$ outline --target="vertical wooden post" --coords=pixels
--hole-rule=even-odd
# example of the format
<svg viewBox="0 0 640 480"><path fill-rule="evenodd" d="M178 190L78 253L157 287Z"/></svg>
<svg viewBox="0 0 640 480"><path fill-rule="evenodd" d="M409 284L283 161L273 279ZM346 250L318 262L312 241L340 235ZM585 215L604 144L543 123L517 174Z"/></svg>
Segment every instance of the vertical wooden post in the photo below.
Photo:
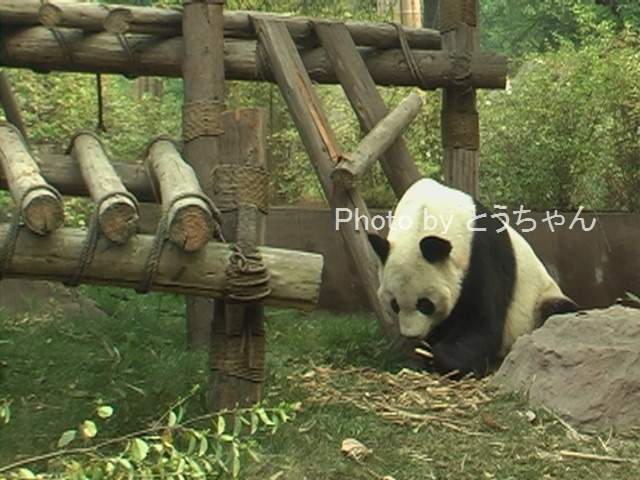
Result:
<svg viewBox="0 0 640 480"><path fill-rule="evenodd" d="M444 170L446 183L453 187L460 189L475 196L478 192L479 158L479 121L476 106L476 92L467 81L471 78L470 63L471 56L478 46L476 26L477 24L478 0L449 0L440 2L440 13L439 20L443 50L449 52L455 63L456 79L458 87L444 90L441 121L442 127L442 139L444 150Z"/></svg>
<svg viewBox="0 0 640 480"><path fill-rule="evenodd" d="M227 241L234 242L244 251L251 250L265 241L268 179L266 168L266 132L264 111L256 109L244 109L223 114L223 124L225 132L222 138L220 155L224 160L214 172L215 188L214 200L223 213L223 234ZM217 302L212 330L211 375L209 397L212 408L218 410L255 404L260 400L264 375L265 353L264 310L262 302L228 303Z"/></svg>
<svg viewBox="0 0 640 480"><path fill-rule="evenodd" d="M224 109L225 83L224 62L224 33L223 16L224 0L184 0L183 28L184 55L182 68L184 88L183 129L184 152L187 161L194 169L205 194L211 196L213 192L212 179L212 171L219 157L220 136L223 132L221 116ZM211 323L213 318L213 300L195 297L186 297L188 344L191 348L208 346L210 342Z"/></svg>

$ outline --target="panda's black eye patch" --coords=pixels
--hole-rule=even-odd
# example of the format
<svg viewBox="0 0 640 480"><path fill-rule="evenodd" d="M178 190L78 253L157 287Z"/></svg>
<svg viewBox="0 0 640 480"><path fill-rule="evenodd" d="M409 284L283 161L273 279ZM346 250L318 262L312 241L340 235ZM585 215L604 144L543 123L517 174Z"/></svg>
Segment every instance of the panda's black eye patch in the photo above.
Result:
<svg viewBox="0 0 640 480"><path fill-rule="evenodd" d="M433 314L435 311L435 306L428 298L424 297L418 300L416 304L416 310L423 314L428 316Z"/></svg>
<svg viewBox="0 0 640 480"><path fill-rule="evenodd" d="M400 310L400 308L396 299L395 298L391 300L390 304L392 311L396 314L398 314Z"/></svg>

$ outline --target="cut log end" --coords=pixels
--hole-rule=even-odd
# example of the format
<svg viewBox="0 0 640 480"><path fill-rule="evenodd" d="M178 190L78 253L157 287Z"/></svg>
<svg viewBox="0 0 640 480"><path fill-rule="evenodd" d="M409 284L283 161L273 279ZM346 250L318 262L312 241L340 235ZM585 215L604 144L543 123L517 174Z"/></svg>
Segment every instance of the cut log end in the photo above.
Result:
<svg viewBox="0 0 640 480"><path fill-rule="evenodd" d="M130 23L132 20L133 16L130 10L125 8L117 8L112 10L111 10L105 19L104 23L104 27L107 32L114 34L122 34L127 33L130 29Z"/></svg>
<svg viewBox="0 0 640 480"><path fill-rule="evenodd" d="M57 26L61 20L62 14L62 10L57 6L53 4L47 3L41 6L38 13L38 18L40 22L43 26L51 28Z"/></svg>
<svg viewBox="0 0 640 480"><path fill-rule="evenodd" d="M172 242L181 248L184 252L192 252L197 251L204 247L212 237L214 227L212 218L209 210L203 202L199 199L196 204L193 199L178 200L169 213L169 237Z"/></svg>
<svg viewBox="0 0 640 480"><path fill-rule="evenodd" d="M27 194L23 202L23 209L22 214L27 227L33 232L39 235L44 235L61 227L64 222L64 211L62 203L59 198L47 190L35 190Z"/></svg>
<svg viewBox="0 0 640 480"><path fill-rule="evenodd" d="M108 200L100 209L99 216L99 223L102 233L110 240L119 244L124 244L138 231L139 221L139 216L136 208L129 199L119 199L116 197Z"/></svg>

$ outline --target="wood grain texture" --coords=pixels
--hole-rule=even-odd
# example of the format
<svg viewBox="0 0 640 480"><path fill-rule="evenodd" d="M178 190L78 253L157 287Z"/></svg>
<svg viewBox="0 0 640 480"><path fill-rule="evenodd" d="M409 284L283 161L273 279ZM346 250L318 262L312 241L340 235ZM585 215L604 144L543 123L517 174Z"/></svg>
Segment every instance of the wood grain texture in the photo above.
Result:
<svg viewBox="0 0 640 480"><path fill-rule="evenodd" d="M68 71L98 73L114 73L132 76L155 76L178 77L182 75L182 61L183 45L181 37L164 38L155 36L134 34L127 35L127 41L134 55L134 62L115 35L108 33L90 33L77 29L58 29L72 50L73 62L69 62L50 29L42 27L19 28L7 27L2 30L1 65L24 68L40 71ZM418 81L408 68L403 52L399 49L377 49L362 47L357 49L377 85L418 86L431 89L456 85L454 65L447 52L416 49L413 53L425 83ZM224 48L215 51L215 56L224 62L227 78L233 80L275 81L270 70L256 54L257 44L254 40L225 39ZM506 57L496 54L475 54L471 60L471 84L477 88L504 88L506 81ZM301 51L303 63L313 82L334 85L338 80L324 48L310 47Z"/></svg>
<svg viewBox="0 0 640 480"><path fill-rule="evenodd" d="M412 93L406 98L391 112L376 125L362 140L356 149L337 164L332 173L332 179L345 188L352 188L355 184L356 180L362 176L397 140L419 113L423 104L422 99L417 93Z"/></svg>
<svg viewBox="0 0 640 480"><path fill-rule="evenodd" d="M154 179L158 186L162 203L163 210L167 216L168 234L171 241L185 251L190 252L199 250L212 238L214 229L214 222L210 208L206 201L199 197L203 192L193 169L185 163L172 141L164 139L158 139L149 146L147 159Z"/></svg>
<svg viewBox="0 0 640 480"><path fill-rule="evenodd" d="M315 169L326 197L332 209L346 208L352 211L358 210L361 215L368 215L368 209L356 189L334 188L331 178L331 173L336 162L340 160L341 154L334 135L297 50L284 24L278 21L268 21L256 18L254 22L260 40L270 61L272 70ZM377 294L379 283L376 260L362 225L345 225L340 229L357 271L365 287L369 302L384 329L393 330L393 321L387 317L384 309L380 303Z"/></svg>
<svg viewBox="0 0 640 480"><path fill-rule="evenodd" d="M61 227L64 221L64 211L61 199L50 190L46 181L40 174L38 165L26 147L20 132L13 126L9 124L0 125L0 163L15 204L21 208L21 213L27 227L33 232L40 235L45 235Z"/></svg>
<svg viewBox="0 0 640 480"><path fill-rule="evenodd" d="M223 298L226 286L226 270L229 264L230 250L228 244L209 242L201 251L193 253L187 253L169 243L163 250L157 274L154 278L153 291L201 295L213 298ZM65 281L75 273L77 263L86 235L83 229L62 228L45 236L35 235L28 231L20 230L14 254L5 274L8 278L25 278L43 280ZM319 293L323 260L321 255L266 247L261 247L260 252L271 273L271 295L265 300L267 305L298 308L305 310L312 309L316 303ZM103 238L99 240L94 258L83 277L85 283L135 288L139 283L154 237L150 235L137 235L124 245L116 245ZM4 239L9 227L0 224L0 237Z"/></svg>
<svg viewBox="0 0 640 480"><path fill-rule="evenodd" d="M127 191L103 149L101 142L92 134L86 133L80 133L73 138L71 149L71 155L78 163L82 177L94 202L100 202L98 214L98 224L103 234L112 241L120 244L124 243L138 231L139 214L137 206L131 198L127 195Z"/></svg>
<svg viewBox="0 0 640 480"><path fill-rule="evenodd" d="M365 133L369 132L389 113L388 109L364 60L355 47L354 41L344 25L337 24L317 23L316 31L331 63L337 77L359 120L361 129ZM400 198L409 187L420 178L420 173L412 158L407 146L402 138L398 138L387 150L380 160L382 168L397 198Z"/></svg>

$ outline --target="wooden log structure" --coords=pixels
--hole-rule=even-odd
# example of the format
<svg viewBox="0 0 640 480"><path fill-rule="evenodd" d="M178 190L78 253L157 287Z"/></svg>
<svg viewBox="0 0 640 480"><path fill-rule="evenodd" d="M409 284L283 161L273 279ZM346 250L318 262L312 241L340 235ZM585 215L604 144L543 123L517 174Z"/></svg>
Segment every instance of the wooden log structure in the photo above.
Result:
<svg viewBox="0 0 640 480"><path fill-rule="evenodd" d="M147 162L161 199L163 211L167 218L166 222L169 239L186 252L192 252L201 249L212 238L215 226L213 214L199 183L194 170L184 162L174 143L166 138L159 138L153 142L148 149Z"/></svg>
<svg viewBox="0 0 640 480"><path fill-rule="evenodd" d="M28 150L20 133L12 124L0 124L0 161L9 189L27 227L33 232L40 235L45 235L59 228L64 223L64 211L61 198L52 188L40 174L37 163Z"/></svg>
<svg viewBox="0 0 640 480"><path fill-rule="evenodd" d="M224 239L235 242L241 251L250 253L259 245L264 244L266 233L266 217L268 205L268 178L266 170L266 119L264 111L255 109L243 109L223 113L224 134L221 138L221 162L214 170L214 201L222 211ZM209 386L209 398L214 411L237 405L253 405L260 400L265 374L266 341L264 323L264 306L262 302L253 301L240 303L217 303L212 328L211 363L211 380Z"/></svg>
<svg viewBox="0 0 640 480"><path fill-rule="evenodd" d="M0 24L7 25L30 26L39 25L81 29L94 32L106 31L115 34L148 34L166 37L182 36L182 22L183 12L179 9L172 9L89 3L76 3L49 1L44 4L39 0L0 0ZM284 21L295 42L300 45L311 45L317 41L313 31L313 25L317 20L313 18L294 16L288 16L247 11L225 11L224 16L224 36L230 38L241 38L256 39L256 33L249 18L257 16ZM346 27L357 45L385 49L399 46L397 32L394 27L386 23L362 22L347 22ZM431 29L402 27L411 48L430 50L438 50L441 44L439 31Z"/></svg>
<svg viewBox="0 0 640 480"><path fill-rule="evenodd" d="M315 169L325 196L332 209L346 208L352 211L357 209L361 215L368 215L368 211L364 202L356 189L335 188L331 179L331 173L335 164L342 156L334 135L303 63L285 25L279 20L274 21L255 18L254 23L261 43L270 62L272 70ZM344 239L366 291L367 298L382 326L390 336L394 336L395 329L393 320L388 317L377 296L379 282L375 258L362 225L348 225L339 229Z"/></svg>
<svg viewBox="0 0 640 480"><path fill-rule="evenodd" d="M98 224L101 231L108 239L116 243L122 244L126 242L138 231L139 217L137 202L126 189L107 156L101 142L95 134L88 132L80 132L73 138L69 149L72 157L77 161L83 179L92 198L97 205Z"/></svg>
<svg viewBox="0 0 640 480"><path fill-rule="evenodd" d="M474 56L479 44L477 36L478 0L449 0L441 3L440 20L440 28L443 39L443 49L456 60L460 66L456 85L445 88L442 94L441 126L443 149L445 182L452 187L462 190L474 196L478 195L480 132L479 119L476 107L476 88L470 80L471 70L468 59Z"/></svg>
<svg viewBox="0 0 640 480"><path fill-rule="evenodd" d="M58 34L64 38L64 42L72 51L73 61L69 61L68 54L59 44L55 34L46 27L17 28L12 26L3 28L0 34L0 66L27 68L41 72L60 71L121 74L129 76L151 76L182 77L182 37L163 38L147 35L127 35L128 50L124 49L118 36L108 33L88 33L79 29L57 29ZM389 49L377 49L361 46L358 51L377 85L418 86L431 89L455 86L458 65L447 52L426 50L414 50L413 55L423 78L419 82L408 66L403 51L397 48ZM228 39L224 41L224 63L227 80L275 81L269 66L263 62L257 52L257 44L254 40ZM476 53L470 60L470 72L469 83L477 88L503 89L506 84L507 65L505 56L491 53ZM332 84L339 82L324 48L318 47L305 49L301 52L303 63L315 83Z"/></svg>
<svg viewBox="0 0 640 480"><path fill-rule="evenodd" d="M28 145L28 134L20 109L19 105L7 76L4 71L0 71L0 105L4 111L6 120L18 128L26 144Z"/></svg>
<svg viewBox="0 0 640 480"><path fill-rule="evenodd" d="M220 0L207 1L197 0L185 3L182 19L184 55L178 58L183 79L184 95L182 130L185 158L193 167L206 195L213 196L213 168L219 160L220 137L222 133L221 116L225 108L224 102L225 92L225 70L223 56L219 54L224 51L223 24L224 2ZM214 320L214 303L208 298L191 296L186 298L187 326L187 341L190 348L211 348L211 327Z"/></svg>
<svg viewBox="0 0 640 480"><path fill-rule="evenodd" d="M226 295L227 281L226 273L232 252L227 244L210 241L203 249L194 253L187 253L169 243L163 251L152 287L153 291L202 295L214 298L222 298ZM6 278L24 278L59 281L65 281L75 273L77 262L84 245L86 233L83 229L62 228L45 236L36 235L24 230L19 231L14 253L4 273ZM270 282L271 292L264 302L268 305L297 308L304 310L312 309L318 300L323 260L321 255L262 246L259 250L271 275ZM148 235L135 235L127 244L117 245L104 238L98 240L96 255L83 276L84 283L135 288L139 282L155 237ZM9 225L0 225L0 238L4 238L9 230Z"/></svg>
<svg viewBox="0 0 640 480"><path fill-rule="evenodd" d="M315 30L328 56L337 77L359 120L361 129L365 133L370 132L389 112L382 98L362 56L358 52L351 36L344 24L320 22L315 25ZM396 197L400 198L409 187L421 177L420 173L403 139L399 137L387 150L380 160L382 168Z"/></svg>
<svg viewBox="0 0 640 480"><path fill-rule="evenodd" d="M357 179L361 177L373 164L399 137L419 113L423 104L422 99L418 94L412 93L406 98L371 130L360 143L354 152L346 156L337 164L332 173L332 180L347 189L353 188Z"/></svg>

